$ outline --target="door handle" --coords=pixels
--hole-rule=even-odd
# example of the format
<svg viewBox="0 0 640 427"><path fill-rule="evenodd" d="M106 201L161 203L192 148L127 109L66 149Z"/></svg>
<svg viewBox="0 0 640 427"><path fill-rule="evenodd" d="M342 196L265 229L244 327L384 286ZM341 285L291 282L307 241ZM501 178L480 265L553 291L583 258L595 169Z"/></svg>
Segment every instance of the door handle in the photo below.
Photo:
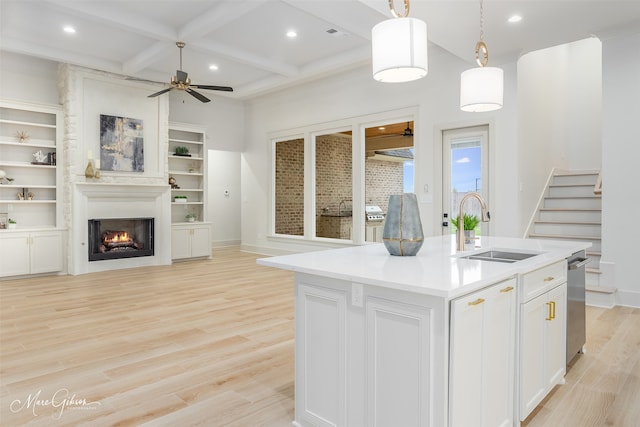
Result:
<svg viewBox="0 0 640 427"><path fill-rule="evenodd" d="M479 298L474 301L469 302L468 304L469 306L473 306L481 304L484 302L485 302L485 300L481 298Z"/></svg>

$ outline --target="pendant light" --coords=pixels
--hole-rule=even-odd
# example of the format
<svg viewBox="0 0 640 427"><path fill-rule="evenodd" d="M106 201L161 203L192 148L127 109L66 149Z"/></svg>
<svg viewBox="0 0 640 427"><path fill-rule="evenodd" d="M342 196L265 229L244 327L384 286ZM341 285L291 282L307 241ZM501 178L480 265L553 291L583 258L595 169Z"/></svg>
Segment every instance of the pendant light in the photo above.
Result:
<svg viewBox="0 0 640 427"><path fill-rule="evenodd" d="M378 81L385 82L405 82L415 80L426 76L428 72L427 41L427 26L425 22L417 19L408 17L410 8L409 0L404 0L404 11L402 15L396 12L394 5L394 0L388 0L393 19L386 20L374 26L372 30L372 50L373 78Z"/></svg>
<svg viewBox="0 0 640 427"><path fill-rule="evenodd" d="M483 40L483 0L480 0L480 40L476 43L475 52L476 61L479 66L465 71L461 74L460 101L460 106L461 110L471 112L483 112L496 110L502 108L503 104L503 70L495 67L487 67L488 61L488 50L487 46Z"/></svg>

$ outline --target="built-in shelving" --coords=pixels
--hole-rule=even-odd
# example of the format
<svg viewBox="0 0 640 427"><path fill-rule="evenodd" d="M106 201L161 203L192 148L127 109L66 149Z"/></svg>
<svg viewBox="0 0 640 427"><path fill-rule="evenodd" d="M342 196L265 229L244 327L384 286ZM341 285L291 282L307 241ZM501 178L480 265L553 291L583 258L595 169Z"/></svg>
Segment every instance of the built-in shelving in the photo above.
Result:
<svg viewBox="0 0 640 427"><path fill-rule="evenodd" d="M168 177L175 179L175 184L180 188L171 188L172 247L172 259L177 259L210 256L210 225L207 218L206 163L205 132L201 129L190 125L180 124L169 124ZM176 147L186 147L189 155L176 155ZM186 196L187 202L175 202L175 196ZM196 217L191 219L186 216L191 215Z"/></svg>
<svg viewBox="0 0 640 427"><path fill-rule="evenodd" d="M3 177L0 182L0 277L6 277L50 273L64 271L64 232L62 226L62 169L58 164L61 159L62 123L62 112L61 107L4 100L0 100L0 170ZM16 223L9 229L9 220Z"/></svg>
<svg viewBox="0 0 640 427"><path fill-rule="evenodd" d="M61 186L62 172L58 162L62 133L62 112L59 106L55 106L0 100L0 169L7 175L0 182L0 219L7 221L9 217L17 222L17 229L24 230L60 227L62 222L62 191ZM36 153L40 154L41 158L36 157Z"/></svg>

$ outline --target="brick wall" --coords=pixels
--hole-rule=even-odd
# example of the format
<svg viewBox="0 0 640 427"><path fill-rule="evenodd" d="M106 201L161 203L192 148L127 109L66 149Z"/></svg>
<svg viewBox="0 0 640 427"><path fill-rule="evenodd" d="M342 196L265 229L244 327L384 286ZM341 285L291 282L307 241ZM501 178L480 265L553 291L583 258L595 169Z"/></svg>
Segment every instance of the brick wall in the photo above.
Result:
<svg viewBox="0 0 640 427"><path fill-rule="evenodd" d="M304 139L276 142L275 167L275 230L276 234L297 235L302 236L304 231Z"/></svg>
<svg viewBox="0 0 640 427"><path fill-rule="evenodd" d="M365 199L367 204L380 206L385 213L387 212L388 201L391 194L403 194L403 162L398 162L375 160L371 160L367 159L365 163Z"/></svg>
<svg viewBox="0 0 640 427"><path fill-rule="evenodd" d="M350 200L344 203L348 211L352 209L352 138L348 135L323 135L316 138L316 215L320 215L326 207L331 214L337 214L339 210L339 205L342 200Z"/></svg>
<svg viewBox="0 0 640 427"><path fill-rule="evenodd" d="M338 214L340 202L344 200L343 209L352 210L352 150L351 135L330 134L316 137L316 216L321 215L325 209L328 214ZM276 198L275 229L277 234L304 235L304 144L302 139L279 142L276 145L276 173L275 194ZM401 194L403 190L403 163L377 160L365 160L366 203L380 206L386 212L390 194ZM318 235L326 236L343 235L340 231L333 233L322 231ZM342 229L347 221L343 219L340 223Z"/></svg>

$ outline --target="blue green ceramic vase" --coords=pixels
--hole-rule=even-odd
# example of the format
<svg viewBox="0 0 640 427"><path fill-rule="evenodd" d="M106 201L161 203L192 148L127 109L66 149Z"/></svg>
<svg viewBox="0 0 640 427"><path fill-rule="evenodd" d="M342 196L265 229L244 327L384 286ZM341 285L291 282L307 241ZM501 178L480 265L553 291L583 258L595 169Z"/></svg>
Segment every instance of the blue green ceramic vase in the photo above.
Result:
<svg viewBox="0 0 640 427"><path fill-rule="evenodd" d="M383 233L383 241L386 248L392 256L415 256L422 246L424 239L417 199L416 195L412 193L406 193L398 195L390 195Z"/></svg>

